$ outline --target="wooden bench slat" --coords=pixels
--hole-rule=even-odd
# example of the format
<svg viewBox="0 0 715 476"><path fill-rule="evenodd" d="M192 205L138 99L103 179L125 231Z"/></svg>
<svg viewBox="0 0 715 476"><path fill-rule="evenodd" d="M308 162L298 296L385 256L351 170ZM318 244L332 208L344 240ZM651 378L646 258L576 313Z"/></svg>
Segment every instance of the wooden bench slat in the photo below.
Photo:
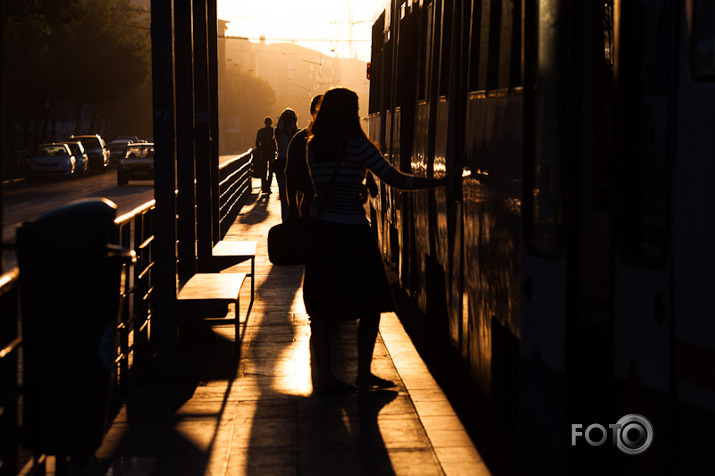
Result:
<svg viewBox="0 0 715 476"><path fill-rule="evenodd" d="M240 291L240 289L246 277L246 273L197 273L189 279L179 292L177 299L181 301L225 301L230 303L235 301Z"/></svg>
<svg viewBox="0 0 715 476"><path fill-rule="evenodd" d="M251 279L251 298L248 307L247 315L250 313L255 299L255 264L257 241L220 240L213 248L211 257L209 261L210 265L209 270L219 272L230 267L246 261L250 260L251 271L245 275Z"/></svg>
<svg viewBox="0 0 715 476"><path fill-rule="evenodd" d="M234 350L236 359L240 357L241 325L239 304L241 288L248 273L196 273L182 287L177 295L178 316L179 320L202 319L209 322L221 324L226 323L233 323L235 330L235 339ZM233 318L223 318L228 311L228 307L230 303L235 303L235 314Z"/></svg>
<svg viewBox="0 0 715 476"><path fill-rule="evenodd" d="M241 241L221 240L213 247L212 254L215 257L231 256L251 258L249 257L255 257L256 253L256 241Z"/></svg>

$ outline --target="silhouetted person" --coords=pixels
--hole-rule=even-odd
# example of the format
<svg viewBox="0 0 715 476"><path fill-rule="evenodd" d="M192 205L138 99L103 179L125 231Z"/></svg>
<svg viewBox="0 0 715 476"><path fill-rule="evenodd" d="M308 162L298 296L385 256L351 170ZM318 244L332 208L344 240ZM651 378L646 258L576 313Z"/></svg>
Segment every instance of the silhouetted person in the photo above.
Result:
<svg viewBox="0 0 715 476"><path fill-rule="evenodd" d="M313 98L310 105L311 121L310 125L306 128L299 131L294 135L289 145L285 170L286 180L287 199L289 207L289 218L294 218L298 216L307 216L311 204L315 193L307 164L307 150L308 132L316 117L321 99L323 95L318 95Z"/></svg>
<svg viewBox="0 0 715 476"><path fill-rule="evenodd" d="M374 375L371 371L371 364L381 313L395 310L377 241L371 229L363 207L363 183L368 169L387 184L402 190L430 188L447 182L448 178L436 179L418 177L402 173L391 166L361 129L358 113L358 96L353 92L342 87L326 91L311 130L312 135L308 144L308 162L316 193L308 215L316 218L314 245L307 258L304 280L304 302L311 321L311 340L317 365L317 391L350 390L352 386L336 379L333 373L330 356L332 323L338 319L359 319L357 335L358 353L358 369L356 384L359 389L393 387L394 383Z"/></svg>
<svg viewBox="0 0 715 476"><path fill-rule="evenodd" d="M265 127L258 130L255 143L256 149L254 156L254 166L256 169L256 174L260 176L261 180L261 188L263 193L270 194L270 190L272 178L270 166L274 159L276 151L276 142L274 136L274 130L272 126L272 118L266 117L264 121Z"/></svg>
<svg viewBox="0 0 715 476"><path fill-rule="evenodd" d="M277 159L272 163L279 189L279 196L281 203L281 217L284 222L288 219L289 212L289 208L286 190L286 178L285 171L289 144L294 135L298 132L297 123L297 115L292 109L286 108L282 113L279 119L275 132L275 137L277 145Z"/></svg>

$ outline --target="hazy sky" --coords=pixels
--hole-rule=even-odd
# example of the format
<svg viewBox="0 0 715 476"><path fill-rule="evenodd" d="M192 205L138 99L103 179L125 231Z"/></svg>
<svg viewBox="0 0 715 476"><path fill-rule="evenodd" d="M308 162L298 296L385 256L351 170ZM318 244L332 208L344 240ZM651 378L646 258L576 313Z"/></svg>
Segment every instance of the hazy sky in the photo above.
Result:
<svg viewBox="0 0 715 476"><path fill-rule="evenodd" d="M268 42L287 42L293 40L302 46L315 49L327 54L345 58L356 57L369 62L372 23L387 4L384 0L218 0L218 18L229 21L227 36L242 36L257 41L263 34Z"/></svg>

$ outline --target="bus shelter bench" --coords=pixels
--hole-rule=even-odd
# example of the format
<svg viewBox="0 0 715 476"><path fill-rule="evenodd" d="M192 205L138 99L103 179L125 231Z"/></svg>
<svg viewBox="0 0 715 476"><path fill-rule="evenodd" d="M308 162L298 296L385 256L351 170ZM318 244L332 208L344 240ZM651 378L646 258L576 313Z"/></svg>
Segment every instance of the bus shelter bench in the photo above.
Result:
<svg viewBox="0 0 715 476"><path fill-rule="evenodd" d="M250 260L251 267L250 272L245 275L251 279L251 296L246 315L250 314L255 296L255 271L256 241L243 241L221 240L213 247L211 261L211 271L218 272L235 265Z"/></svg>
<svg viewBox="0 0 715 476"><path fill-rule="evenodd" d="M179 319L181 321L201 319L215 325L224 324L233 324L235 331L235 351L237 356L240 348L241 325L240 312L240 290L246 278L246 273L197 273L188 280L181 288L177 297L177 304ZM235 303L234 319L225 318L230 303Z"/></svg>

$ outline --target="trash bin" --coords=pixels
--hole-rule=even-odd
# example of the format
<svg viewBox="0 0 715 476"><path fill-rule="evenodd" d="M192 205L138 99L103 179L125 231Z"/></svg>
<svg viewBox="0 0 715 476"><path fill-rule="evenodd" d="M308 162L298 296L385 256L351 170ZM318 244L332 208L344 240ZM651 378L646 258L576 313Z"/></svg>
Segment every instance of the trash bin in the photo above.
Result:
<svg viewBox="0 0 715 476"><path fill-rule="evenodd" d="M132 260L135 253L110 244L116 233L116 205L107 199L77 201L48 212L33 222L22 224L17 233L17 253L20 277L21 322L24 348L22 354L23 396L23 441L28 448L48 454L85 454L94 452L102 443L111 382L113 356L102 355L102 339L113 339L118 313L122 265Z"/></svg>

